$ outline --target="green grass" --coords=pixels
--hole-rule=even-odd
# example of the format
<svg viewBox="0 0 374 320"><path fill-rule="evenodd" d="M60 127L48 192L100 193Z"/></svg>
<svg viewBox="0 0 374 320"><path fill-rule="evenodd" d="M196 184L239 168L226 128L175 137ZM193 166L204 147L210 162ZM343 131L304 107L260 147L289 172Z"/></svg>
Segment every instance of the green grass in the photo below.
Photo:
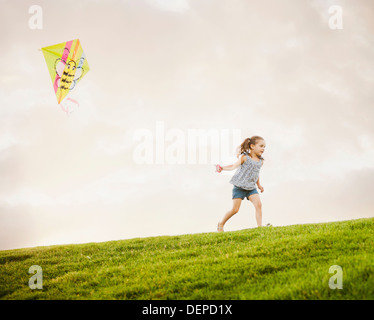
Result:
<svg viewBox="0 0 374 320"><path fill-rule="evenodd" d="M189 235L153 237L98 243L91 243L75 245L63 245L0 251L0 299L196 299L374 299L374 218L327 223L295 225L284 227L267 227L220 233L205 233ZM31 275L27 272L32 265L40 265L43 271L43 288L31 290L28 285ZM328 272L331 265L340 265L343 270L343 289L329 289L329 278L334 275Z"/></svg>

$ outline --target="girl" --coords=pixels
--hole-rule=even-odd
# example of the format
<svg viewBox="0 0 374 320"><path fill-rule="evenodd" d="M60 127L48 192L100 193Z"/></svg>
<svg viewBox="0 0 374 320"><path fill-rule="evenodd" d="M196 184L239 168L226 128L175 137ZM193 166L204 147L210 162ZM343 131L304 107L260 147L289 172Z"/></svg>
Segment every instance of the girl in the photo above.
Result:
<svg viewBox="0 0 374 320"><path fill-rule="evenodd" d="M256 213L256 220L258 227L262 226L262 206L259 194L256 188L256 183L261 192L265 190L260 184L259 176L260 168L262 167L264 159L262 157L266 145L264 139L259 136L253 136L253 137L245 139L237 150L236 156L240 159L235 163L231 165L220 167L222 166L217 165L217 171L220 172L223 170L233 170L240 167L231 179L230 182L234 185L232 193L233 205L232 209L226 213L222 220L217 224L217 232L224 232L223 228L228 219L238 212L242 201L245 197L253 203Z"/></svg>

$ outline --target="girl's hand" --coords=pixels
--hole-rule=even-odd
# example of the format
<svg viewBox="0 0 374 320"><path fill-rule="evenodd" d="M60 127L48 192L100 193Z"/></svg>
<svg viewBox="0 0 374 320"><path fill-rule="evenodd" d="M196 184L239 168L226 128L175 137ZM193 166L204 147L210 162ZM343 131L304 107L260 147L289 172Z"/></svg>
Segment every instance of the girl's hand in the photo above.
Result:
<svg viewBox="0 0 374 320"><path fill-rule="evenodd" d="M222 170L222 167L218 164L216 166L216 170L219 174Z"/></svg>
<svg viewBox="0 0 374 320"><path fill-rule="evenodd" d="M264 188L260 185L257 187L260 189L261 193L264 192Z"/></svg>

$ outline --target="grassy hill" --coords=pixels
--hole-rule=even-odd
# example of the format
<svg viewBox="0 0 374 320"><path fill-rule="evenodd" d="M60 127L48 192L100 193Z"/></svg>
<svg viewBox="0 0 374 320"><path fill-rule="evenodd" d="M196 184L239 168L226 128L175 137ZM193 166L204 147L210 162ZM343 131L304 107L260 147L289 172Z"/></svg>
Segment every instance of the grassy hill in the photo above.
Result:
<svg viewBox="0 0 374 320"><path fill-rule="evenodd" d="M295 225L284 227L266 227L221 233L209 233L175 236L166 236L74 245L64 245L0 251L0 299L236 299L374 299L374 218L347 221L315 224ZM33 265L39 265L43 272L43 288L31 290L29 286L29 268ZM334 275L329 273L329 268L333 265L340 265L343 271L343 289L329 289L329 279Z"/></svg>

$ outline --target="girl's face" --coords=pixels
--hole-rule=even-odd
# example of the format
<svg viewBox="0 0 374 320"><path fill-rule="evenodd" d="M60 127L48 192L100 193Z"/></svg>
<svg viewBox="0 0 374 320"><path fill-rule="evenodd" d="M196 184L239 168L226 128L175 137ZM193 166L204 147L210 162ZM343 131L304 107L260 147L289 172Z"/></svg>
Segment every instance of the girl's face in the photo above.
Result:
<svg viewBox="0 0 374 320"><path fill-rule="evenodd" d="M259 140L254 146L252 143L252 149L255 154L260 157L264 153L266 145L264 140Z"/></svg>

